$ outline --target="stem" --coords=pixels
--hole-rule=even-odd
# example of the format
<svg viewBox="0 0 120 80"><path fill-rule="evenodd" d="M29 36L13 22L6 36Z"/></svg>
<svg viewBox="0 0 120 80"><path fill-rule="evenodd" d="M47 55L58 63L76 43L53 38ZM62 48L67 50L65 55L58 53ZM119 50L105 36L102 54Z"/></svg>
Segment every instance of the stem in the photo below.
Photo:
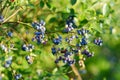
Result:
<svg viewBox="0 0 120 80"><path fill-rule="evenodd" d="M73 65L75 64L71 65L71 67L73 71L77 78L77 80L82 80L82 78L77 69L75 65Z"/></svg>
<svg viewBox="0 0 120 80"><path fill-rule="evenodd" d="M2 24L6 22L15 15L22 9L20 8L17 10L10 16L6 19L5 19L3 23L2 21Z"/></svg>

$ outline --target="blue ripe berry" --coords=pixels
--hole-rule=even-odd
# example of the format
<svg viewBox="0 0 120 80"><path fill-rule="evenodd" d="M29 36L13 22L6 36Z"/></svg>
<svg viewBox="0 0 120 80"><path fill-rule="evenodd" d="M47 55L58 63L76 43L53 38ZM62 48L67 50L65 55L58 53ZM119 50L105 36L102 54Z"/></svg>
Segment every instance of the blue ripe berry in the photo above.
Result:
<svg viewBox="0 0 120 80"><path fill-rule="evenodd" d="M55 39L53 39L53 43L57 45L61 42L61 40L57 38Z"/></svg>
<svg viewBox="0 0 120 80"><path fill-rule="evenodd" d="M27 45L25 43L23 46L22 44L22 49L23 51L27 51L28 49Z"/></svg>
<svg viewBox="0 0 120 80"><path fill-rule="evenodd" d="M12 37L13 33L12 32L8 32L7 35L10 37Z"/></svg>
<svg viewBox="0 0 120 80"><path fill-rule="evenodd" d="M51 48L52 52L52 53L54 56L57 52L56 48L52 47L54 48Z"/></svg>
<svg viewBox="0 0 120 80"><path fill-rule="evenodd" d="M85 38L82 38L81 42L79 43L82 45L87 45L87 42Z"/></svg>
<svg viewBox="0 0 120 80"><path fill-rule="evenodd" d="M68 66L69 64L70 66L75 63L75 60L69 60L68 62Z"/></svg>
<svg viewBox="0 0 120 80"><path fill-rule="evenodd" d="M29 51L30 50L34 49L34 45L30 44L28 46Z"/></svg>
<svg viewBox="0 0 120 80"><path fill-rule="evenodd" d="M77 32L80 36L82 34L81 31L82 30L77 30Z"/></svg>
<svg viewBox="0 0 120 80"><path fill-rule="evenodd" d="M88 57L92 57L93 55L93 54L86 50L85 50L81 52L83 53L82 54L86 55Z"/></svg>
<svg viewBox="0 0 120 80"><path fill-rule="evenodd" d="M99 37L99 39L95 39L94 41L94 45L95 44L99 46L102 46L103 42Z"/></svg>
<svg viewBox="0 0 120 80"><path fill-rule="evenodd" d="M17 74L13 77L15 77L15 80L18 80L22 78L22 75L21 74Z"/></svg>
<svg viewBox="0 0 120 80"><path fill-rule="evenodd" d="M7 60L6 63L7 64L11 65L12 63L12 61L11 60Z"/></svg>
<svg viewBox="0 0 120 80"><path fill-rule="evenodd" d="M78 53L78 50L73 50L74 53Z"/></svg>
<svg viewBox="0 0 120 80"><path fill-rule="evenodd" d="M31 59L29 58L31 57L27 55L25 58L27 60Z"/></svg>
<svg viewBox="0 0 120 80"><path fill-rule="evenodd" d="M61 56L59 56L58 60L62 60L64 58Z"/></svg>
<svg viewBox="0 0 120 80"><path fill-rule="evenodd" d="M88 55L90 53L85 49L83 52L82 50L82 54Z"/></svg>
<svg viewBox="0 0 120 80"><path fill-rule="evenodd" d="M86 56L88 57L92 57L93 55L94 54L90 53Z"/></svg>
<svg viewBox="0 0 120 80"><path fill-rule="evenodd" d="M35 35L41 35L43 33L41 32L35 32Z"/></svg>
<svg viewBox="0 0 120 80"><path fill-rule="evenodd" d="M77 30L78 35L84 35L90 31L82 28L81 30Z"/></svg>
<svg viewBox="0 0 120 80"><path fill-rule="evenodd" d="M67 58L63 58L62 61L63 59L63 63L67 63Z"/></svg>
<svg viewBox="0 0 120 80"><path fill-rule="evenodd" d="M55 61L56 65L59 61L59 59L56 59Z"/></svg>
<svg viewBox="0 0 120 80"><path fill-rule="evenodd" d="M4 18L1 14L0 17L0 23L4 21Z"/></svg>

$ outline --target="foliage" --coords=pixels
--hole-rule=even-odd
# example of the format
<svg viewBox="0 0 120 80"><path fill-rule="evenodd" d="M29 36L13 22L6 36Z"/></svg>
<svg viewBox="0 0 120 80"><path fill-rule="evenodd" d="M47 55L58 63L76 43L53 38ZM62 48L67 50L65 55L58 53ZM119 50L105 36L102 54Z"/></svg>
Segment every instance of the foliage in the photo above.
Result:
<svg viewBox="0 0 120 80"><path fill-rule="evenodd" d="M35 80L66 80L75 79L79 80L80 74L84 80L120 80L119 74L120 74L119 67L120 69L119 60L119 56L120 58L119 51L120 53L119 46L120 42L119 41L120 34L119 33L119 21L120 23L119 16L119 1L115 0L103 0L105 1L99 0L64 0L66 1L60 0L0 0L0 58L0 79L6 80L11 79L19 80L17 79L28 80L28 79Z"/></svg>

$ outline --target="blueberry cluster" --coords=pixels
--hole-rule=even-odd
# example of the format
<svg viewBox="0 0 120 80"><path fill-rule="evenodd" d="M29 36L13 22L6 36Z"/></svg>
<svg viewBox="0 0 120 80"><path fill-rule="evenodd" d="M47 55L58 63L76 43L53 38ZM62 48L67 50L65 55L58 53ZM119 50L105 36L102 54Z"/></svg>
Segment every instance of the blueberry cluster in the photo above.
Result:
<svg viewBox="0 0 120 80"><path fill-rule="evenodd" d="M33 59L35 58L31 57L33 56L27 55L25 58L28 63L28 64L32 64L33 63Z"/></svg>
<svg viewBox="0 0 120 80"><path fill-rule="evenodd" d="M79 30L77 30L78 35L86 35L84 34L89 33L89 30L87 30L83 28Z"/></svg>
<svg viewBox="0 0 120 80"><path fill-rule="evenodd" d="M30 44L27 45L25 44L22 45L22 50L25 51L32 51L34 49L34 45Z"/></svg>
<svg viewBox="0 0 120 80"><path fill-rule="evenodd" d="M44 40L46 28L45 27L45 23L42 19L40 22L34 22L32 23L33 29L34 27L37 31L33 34L35 35L33 39L32 37L32 41L37 41L38 44L43 43L41 44L45 44L47 41L48 40Z"/></svg>
<svg viewBox="0 0 120 80"><path fill-rule="evenodd" d="M62 31L67 33L73 30L75 28L76 28L75 22L74 19L75 16L69 16L66 22L66 25L64 30Z"/></svg>
<svg viewBox="0 0 120 80"><path fill-rule="evenodd" d="M15 80L18 80L22 78L22 74L17 74L14 76Z"/></svg>
<svg viewBox="0 0 120 80"><path fill-rule="evenodd" d="M45 26L45 22L42 20L39 22L34 22L32 23L32 27L39 31L44 32L45 32L46 28L43 26Z"/></svg>
<svg viewBox="0 0 120 80"><path fill-rule="evenodd" d="M56 48L54 47L50 50L52 50L52 54L55 55L56 53L56 56L59 52L61 54L59 56L55 61L56 64L60 62L58 61L61 61L66 64L71 65L75 63L75 59L73 59L73 53L77 53L77 50L73 50L69 51L68 49L60 48Z"/></svg>
<svg viewBox="0 0 120 80"><path fill-rule="evenodd" d="M56 59L55 62L56 64L60 62L58 61L63 61L63 63L68 64L70 66L75 63L75 59L71 59L71 58L67 56L68 57L62 56L58 56L60 57Z"/></svg>
<svg viewBox="0 0 120 80"><path fill-rule="evenodd" d="M53 41L54 44L56 45L60 44L61 40L62 42L62 38L59 34L58 38L54 38Z"/></svg>
<svg viewBox="0 0 120 80"><path fill-rule="evenodd" d="M31 39L33 40L31 41L37 41L38 44L43 43L41 44L46 44L47 40L48 39L44 40L44 34L41 32L35 32L34 35L35 33L35 37Z"/></svg>
<svg viewBox="0 0 120 80"><path fill-rule="evenodd" d="M12 62L12 56L10 56L5 62L4 67L7 68L11 66Z"/></svg>
<svg viewBox="0 0 120 80"><path fill-rule="evenodd" d="M85 51L84 49L81 53L87 56L87 57L91 57L95 55L94 54L89 52L89 51L85 49Z"/></svg>
<svg viewBox="0 0 120 80"><path fill-rule="evenodd" d="M4 21L4 18L1 14L0 17L0 23Z"/></svg>
<svg viewBox="0 0 120 80"><path fill-rule="evenodd" d="M97 46L102 46L103 43L102 39L99 38L94 40L94 44L99 45Z"/></svg>

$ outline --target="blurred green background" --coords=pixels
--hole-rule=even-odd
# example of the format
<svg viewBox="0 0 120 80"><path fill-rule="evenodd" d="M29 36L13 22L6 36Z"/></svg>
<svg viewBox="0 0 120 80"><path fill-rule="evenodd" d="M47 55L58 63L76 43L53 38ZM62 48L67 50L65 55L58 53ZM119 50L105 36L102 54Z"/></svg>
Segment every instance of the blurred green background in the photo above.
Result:
<svg viewBox="0 0 120 80"><path fill-rule="evenodd" d="M0 42L9 45L11 42L15 44L15 48L17 48L17 50L11 51L12 52L6 54L1 49L0 52L0 74L2 75L3 79L4 80L14 80L12 76L12 72L11 68L7 68L7 69L2 66L5 59L8 55L14 56L13 57L13 61L12 66L15 71L22 74L25 80L69 80L70 78L70 74L68 77L68 73L64 70L71 71L70 67L62 66L61 66L59 70L57 70L57 66L54 62L55 58L51 53L51 48L53 44L51 40L48 39L48 41L47 45L39 45L35 42L32 42L31 39L34 35L35 29L31 28L31 23L35 21L40 21L38 20L43 19L46 23L46 28L48 33L53 33L51 34L46 34L46 38L50 38L57 33L61 34L63 36L68 36L65 34L61 33L65 26L65 22L68 16L73 14L76 16L75 18L78 28L82 28L83 26L92 32L93 36L101 36L103 40L103 47L91 46L92 48L91 49L95 52L95 56L91 58L86 59L84 63L85 63L85 70L79 74L81 74L83 80L120 80L120 27L120 15L119 17L120 12L119 7L120 9L120 1L118 0L63 0L15 0L11 2L13 0L4 0L4 1L0 3L1 7L2 8L5 4L5 7L2 13L3 17L4 15L5 20L14 13L18 10L20 9L20 11L9 19L9 20L4 23L0 25ZM26 52L21 50L21 45L24 43L30 43L35 45L35 49L32 53L35 55L34 62L32 65L27 64L27 63L24 57L27 55L31 54L30 52ZM14 32L13 33L13 37L11 38L7 37L6 33L10 31ZM109 29L112 27L112 30ZM80 68L77 69L80 70Z"/></svg>

